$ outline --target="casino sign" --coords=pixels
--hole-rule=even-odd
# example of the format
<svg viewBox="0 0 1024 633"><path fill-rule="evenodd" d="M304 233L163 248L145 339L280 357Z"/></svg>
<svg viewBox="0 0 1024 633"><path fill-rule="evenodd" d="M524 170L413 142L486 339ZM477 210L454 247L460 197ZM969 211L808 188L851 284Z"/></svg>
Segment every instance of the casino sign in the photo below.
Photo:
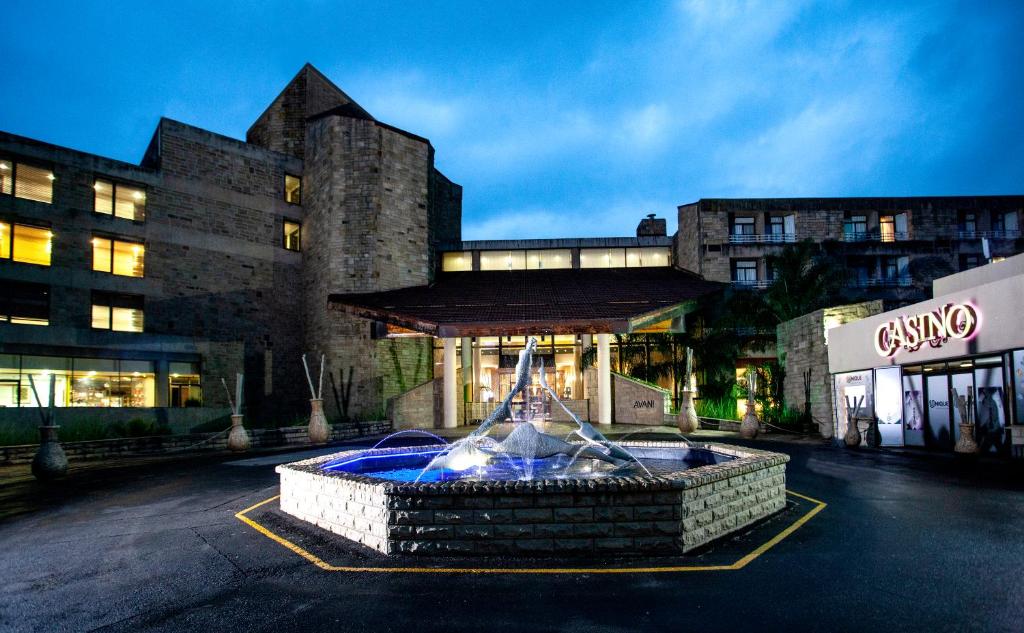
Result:
<svg viewBox="0 0 1024 633"><path fill-rule="evenodd" d="M979 313L977 308L967 303L948 303L935 310L911 316L900 316L879 326L875 331L874 340L875 349L880 356L892 357L902 348L910 352L917 351L925 342L935 348L940 347L951 339L967 339L977 331L979 324Z"/></svg>

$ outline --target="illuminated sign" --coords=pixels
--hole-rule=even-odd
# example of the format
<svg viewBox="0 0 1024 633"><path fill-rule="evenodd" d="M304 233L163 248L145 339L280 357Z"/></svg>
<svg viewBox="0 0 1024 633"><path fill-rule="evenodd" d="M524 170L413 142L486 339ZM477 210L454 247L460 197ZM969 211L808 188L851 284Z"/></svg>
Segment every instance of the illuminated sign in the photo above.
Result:
<svg viewBox="0 0 1024 633"><path fill-rule="evenodd" d="M925 343L935 348L940 347L950 339L967 339L976 332L979 324L979 314L977 308L967 303L958 304L948 303L933 311L911 316L901 316L878 327L875 332L874 343L877 353L884 357L893 357L901 347L913 353Z"/></svg>

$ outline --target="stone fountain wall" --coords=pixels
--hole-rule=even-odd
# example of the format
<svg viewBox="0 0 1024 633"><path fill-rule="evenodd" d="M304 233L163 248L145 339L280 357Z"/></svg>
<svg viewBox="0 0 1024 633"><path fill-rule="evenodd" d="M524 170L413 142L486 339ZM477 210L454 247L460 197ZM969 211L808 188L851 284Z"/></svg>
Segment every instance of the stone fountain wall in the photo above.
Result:
<svg viewBox="0 0 1024 633"><path fill-rule="evenodd" d="M674 553L688 552L776 513L785 507L785 455L723 445L697 445L737 457L732 461L690 469L665 477L631 477L529 481L455 482L411 484L388 482L355 474L321 471L321 464L364 451L336 454L277 467L281 477L281 509L288 514L386 554L473 555L544 555ZM678 443L635 442L624 446L686 446ZM396 452L408 449L381 449Z"/></svg>

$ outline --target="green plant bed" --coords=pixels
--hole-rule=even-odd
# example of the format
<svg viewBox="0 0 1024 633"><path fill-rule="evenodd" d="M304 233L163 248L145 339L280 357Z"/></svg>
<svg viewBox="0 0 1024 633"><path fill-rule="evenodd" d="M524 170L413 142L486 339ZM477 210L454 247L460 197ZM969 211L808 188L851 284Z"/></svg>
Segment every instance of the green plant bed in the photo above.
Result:
<svg viewBox="0 0 1024 633"><path fill-rule="evenodd" d="M698 417L732 420L739 421L736 400L732 398L722 398L718 399L697 399L694 404Z"/></svg>

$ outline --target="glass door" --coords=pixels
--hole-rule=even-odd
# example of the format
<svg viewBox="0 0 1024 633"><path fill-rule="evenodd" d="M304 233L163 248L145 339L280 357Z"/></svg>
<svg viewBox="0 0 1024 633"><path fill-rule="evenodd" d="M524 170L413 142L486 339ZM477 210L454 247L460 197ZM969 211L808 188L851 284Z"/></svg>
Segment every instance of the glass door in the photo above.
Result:
<svg viewBox="0 0 1024 633"><path fill-rule="evenodd" d="M925 447L925 430L926 404L924 396L924 387L922 369L919 365L918 367L904 367L902 384L903 388L904 442L908 446Z"/></svg>
<svg viewBox="0 0 1024 633"><path fill-rule="evenodd" d="M953 446L950 419L950 392L948 375L943 371L945 365L925 366L926 416L926 431L924 435L925 445L929 448L941 450L951 450Z"/></svg>

